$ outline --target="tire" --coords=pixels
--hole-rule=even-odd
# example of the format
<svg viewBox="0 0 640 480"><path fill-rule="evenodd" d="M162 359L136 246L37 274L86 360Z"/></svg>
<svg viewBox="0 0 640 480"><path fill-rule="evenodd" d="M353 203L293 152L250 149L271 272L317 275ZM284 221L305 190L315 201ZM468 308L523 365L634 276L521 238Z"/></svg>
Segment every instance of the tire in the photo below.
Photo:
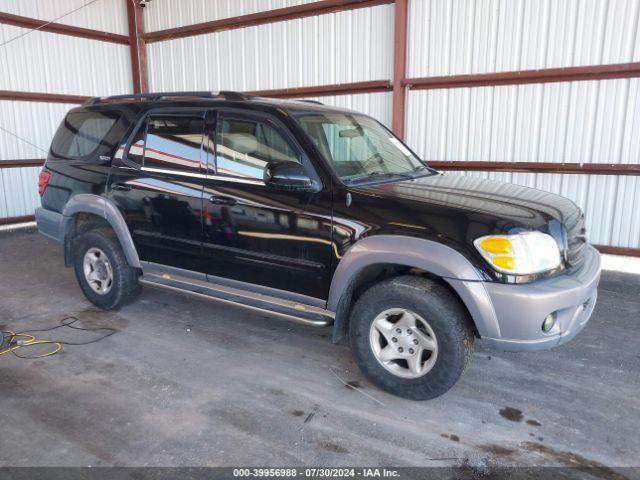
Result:
<svg viewBox="0 0 640 480"><path fill-rule="evenodd" d="M383 390L401 397L414 400L427 400L440 396L453 387L470 364L473 351L474 335L466 309L449 290L433 281L415 276L399 276L379 283L369 288L356 302L350 316L349 334L352 351L357 364L369 380Z"/></svg>
<svg viewBox="0 0 640 480"><path fill-rule="evenodd" d="M85 232L74 241L74 267L76 278L84 294L89 301L98 307L105 310L113 310L118 309L136 297L141 289L138 279L138 271L130 266L127 261L114 232L106 227ZM92 258L86 261L92 266L88 266L90 273L84 274L87 266L84 258L88 255Z"/></svg>

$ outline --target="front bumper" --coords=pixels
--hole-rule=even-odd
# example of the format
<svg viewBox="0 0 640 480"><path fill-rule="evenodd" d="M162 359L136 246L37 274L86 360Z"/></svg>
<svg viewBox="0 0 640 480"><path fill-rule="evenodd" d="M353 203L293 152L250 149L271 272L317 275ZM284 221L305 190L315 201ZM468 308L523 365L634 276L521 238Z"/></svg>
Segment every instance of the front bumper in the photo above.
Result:
<svg viewBox="0 0 640 480"><path fill-rule="evenodd" d="M539 350L551 348L571 340L586 326L595 306L601 267L599 252L587 244L583 265L578 271L556 277L552 279L521 285L492 283L484 282L484 287L495 314L494 318L497 324L489 336L482 336L484 343L489 346L507 351ZM547 334L542 331L542 323L549 313L556 314L556 324Z"/></svg>

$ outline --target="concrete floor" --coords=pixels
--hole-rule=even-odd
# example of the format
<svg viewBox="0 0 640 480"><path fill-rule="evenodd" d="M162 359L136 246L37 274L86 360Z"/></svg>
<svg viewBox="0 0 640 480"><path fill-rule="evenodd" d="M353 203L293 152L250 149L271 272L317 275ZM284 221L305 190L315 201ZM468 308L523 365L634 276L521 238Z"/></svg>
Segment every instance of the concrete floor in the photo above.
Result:
<svg viewBox="0 0 640 480"><path fill-rule="evenodd" d="M369 384L354 365L347 345L330 345L327 330L304 327L158 290L145 289L139 300L116 313L99 312L83 298L70 269L63 269L61 247L33 232L0 233L0 325L17 330L54 326L64 315L76 315L85 326L112 326L120 332L93 345L65 347L61 353L41 360L22 360L9 355L0 356L0 466L118 466L375 465L418 466L468 465L475 466L507 465L640 466L640 277L604 272L594 318L584 332L568 345L546 352L515 354L487 351L477 344L472 366L458 385L446 395L430 402L412 402L388 395ZM90 333L56 333L40 337L87 340Z"/></svg>

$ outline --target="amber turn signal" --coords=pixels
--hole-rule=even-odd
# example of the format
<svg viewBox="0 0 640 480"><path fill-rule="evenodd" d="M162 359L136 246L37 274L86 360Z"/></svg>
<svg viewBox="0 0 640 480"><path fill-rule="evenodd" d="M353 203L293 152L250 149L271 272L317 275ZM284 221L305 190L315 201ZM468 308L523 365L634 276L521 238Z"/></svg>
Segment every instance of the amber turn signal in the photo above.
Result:
<svg viewBox="0 0 640 480"><path fill-rule="evenodd" d="M495 237L489 237L482 240L480 244L480 247L487 252L491 253L500 254L510 254L512 250L511 242L507 238Z"/></svg>
<svg viewBox="0 0 640 480"><path fill-rule="evenodd" d="M508 270L513 270L515 267L515 258L508 256L498 256L491 259L494 265L503 269Z"/></svg>

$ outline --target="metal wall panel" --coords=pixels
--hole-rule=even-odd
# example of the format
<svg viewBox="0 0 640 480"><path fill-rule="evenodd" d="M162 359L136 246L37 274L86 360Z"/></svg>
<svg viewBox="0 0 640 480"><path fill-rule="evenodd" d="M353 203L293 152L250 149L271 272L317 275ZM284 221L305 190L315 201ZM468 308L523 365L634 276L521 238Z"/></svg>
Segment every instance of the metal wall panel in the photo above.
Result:
<svg viewBox="0 0 640 480"><path fill-rule="evenodd" d="M148 49L151 90L254 90L344 83L392 78L393 5L379 6L245 28L149 44Z"/></svg>
<svg viewBox="0 0 640 480"><path fill-rule="evenodd" d="M73 105L29 102L0 101L0 163L4 160L45 158L54 133L66 113ZM37 190L37 179L40 168L22 168L0 169L0 218L28 215L32 214L39 201Z"/></svg>
<svg viewBox="0 0 640 480"><path fill-rule="evenodd" d="M180 0L178 9L176 2L168 0L155 0L145 7L145 29L149 32L206 22L264 11L288 7L311 2L316 0L194 0Z"/></svg>
<svg viewBox="0 0 640 480"><path fill-rule="evenodd" d="M36 167L31 168L11 169L4 169L0 170L0 218L12 217L28 215L32 215L35 209L40 203L40 198L37 192L38 177L40 168Z"/></svg>
<svg viewBox="0 0 640 480"><path fill-rule="evenodd" d="M588 241L597 244L633 248L640 248L640 209L636 207L640 204L640 178L633 176L626 177L585 175L570 175L502 172L451 172L446 175L468 175L508 182L557 193L573 200L585 212Z"/></svg>
<svg viewBox="0 0 640 480"><path fill-rule="evenodd" d="M9 90L86 95L105 95L132 92L131 66L128 46L52 33L34 31L0 49L0 89ZM0 24L0 43L30 30L23 28Z"/></svg>
<svg viewBox="0 0 640 480"><path fill-rule="evenodd" d="M487 87L409 91L407 105L407 140L424 158L432 160L562 162L593 163L637 163L640 156L640 79L626 79Z"/></svg>
<svg viewBox="0 0 640 480"><path fill-rule="evenodd" d="M89 3L89 0L0 0L0 11L17 15L74 26L122 34L128 34L128 29L125 0L98 0L85 7L79 8Z"/></svg>
<svg viewBox="0 0 640 480"><path fill-rule="evenodd" d="M415 77L478 73L629 62L640 60L640 39L639 30L640 0L410 0L409 23L408 76Z"/></svg>

